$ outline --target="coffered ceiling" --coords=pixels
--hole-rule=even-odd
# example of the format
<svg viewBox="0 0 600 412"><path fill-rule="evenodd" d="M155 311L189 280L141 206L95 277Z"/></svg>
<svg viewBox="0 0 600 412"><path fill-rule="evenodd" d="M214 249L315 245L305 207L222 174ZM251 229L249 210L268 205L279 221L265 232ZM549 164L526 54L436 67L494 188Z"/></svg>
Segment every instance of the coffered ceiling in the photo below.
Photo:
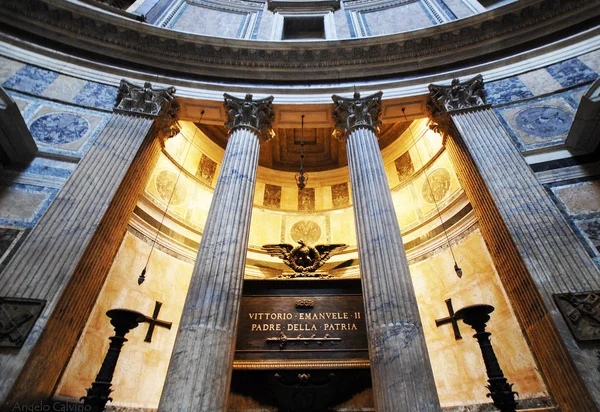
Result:
<svg viewBox="0 0 600 412"><path fill-rule="evenodd" d="M304 127L304 165L307 172L323 171L347 166L347 156L345 144L332 137L333 127ZM301 154L302 128L275 128L276 136L269 141L261 144L261 150L258 165L272 169L293 172L299 170ZM380 127L379 144L382 150L401 135L411 125L411 121L384 124ZM202 124L196 124L204 134L224 149L227 142L227 129L221 126Z"/></svg>

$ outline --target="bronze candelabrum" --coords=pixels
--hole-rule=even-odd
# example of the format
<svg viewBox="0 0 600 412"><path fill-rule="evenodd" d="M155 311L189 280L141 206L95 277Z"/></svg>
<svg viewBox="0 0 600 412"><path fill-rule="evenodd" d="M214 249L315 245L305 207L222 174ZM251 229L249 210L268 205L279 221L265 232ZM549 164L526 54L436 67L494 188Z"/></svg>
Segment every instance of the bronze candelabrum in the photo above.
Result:
<svg viewBox="0 0 600 412"><path fill-rule="evenodd" d="M494 311L494 307L486 304L478 304L465 307L459 310L455 313L455 317L462 320L476 331L475 337L479 344L485 365L488 378L488 383L487 387L490 392L487 396L492 398L494 405L503 412L514 412L517 405L515 398L516 392L512 391L513 384L508 383L499 364L490 340L491 333L486 332L486 324L490 318L489 314Z"/></svg>
<svg viewBox="0 0 600 412"><path fill-rule="evenodd" d="M101 412L105 410L106 403L113 400L109 396L112 391L110 388L113 376L122 347L127 340L125 336L129 331L137 327L140 323L145 321L145 316L136 311L125 309L111 309L105 313L110 319L115 331L115 336L109 337L110 345L99 372L91 388L87 388L87 395L81 398L84 402L87 411L94 412Z"/></svg>

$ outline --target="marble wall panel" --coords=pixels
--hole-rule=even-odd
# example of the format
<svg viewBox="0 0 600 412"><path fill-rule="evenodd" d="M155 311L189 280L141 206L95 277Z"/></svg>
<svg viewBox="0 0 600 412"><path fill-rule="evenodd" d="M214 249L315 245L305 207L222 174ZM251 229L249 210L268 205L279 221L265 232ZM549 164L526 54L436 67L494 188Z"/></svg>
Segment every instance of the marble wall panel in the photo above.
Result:
<svg viewBox="0 0 600 412"><path fill-rule="evenodd" d="M553 186L552 190L556 196L564 206L568 214L572 216L578 216L591 213L600 212L600 181L589 181L587 182L583 182L554 187Z"/></svg>
<svg viewBox="0 0 600 412"><path fill-rule="evenodd" d="M407 186L394 192L392 196L400 228L402 229L407 227L416 222L418 217L417 214L417 209L416 205L419 201L413 194L412 186Z"/></svg>
<svg viewBox="0 0 600 412"><path fill-rule="evenodd" d="M35 66L25 65L3 83L4 87L37 95L41 94L52 82L58 78L59 74L55 72L36 67Z"/></svg>
<svg viewBox="0 0 600 412"><path fill-rule="evenodd" d="M554 200L575 233L586 247L588 253L596 263L600 267L600 180L588 180L571 183L563 184L558 183L549 185L549 189Z"/></svg>
<svg viewBox="0 0 600 412"><path fill-rule="evenodd" d="M583 96L589 89L589 85L584 85L586 86L579 87L571 90L571 91L563 93L562 95L565 99L573 108L573 109L577 110Z"/></svg>
<svg viewBox="0 0 600 412"><path fill-rule="evenodd" d="M500 119L520 150L538 148L563 143L569 130L575 114L575 109L565 97L559 95L542 98L527 102L520 103L496 109Z"/></svg>
<svg viewBox="0 0 600 412"><path fill-rule="evenodd" d="M578 228L585 236L590 243L592 247L597 251L595 252L600 252L600 216L597 216L584 219L575 219L574 222Z"/></svg>
<svg viewBox="0 0 600 412"><path fill-rule="evenodd" d="M34 226L56 195L58 191L54 189L30 185L16 184L9 185L11 186L0 185L0 225L13 227L13 226L29 228Z"/></svg>
<svg viewBox="0 0 600 412"><path fill-rule="evenodd" d="M34 113L24 118L30 129L40 151L80 157L87 151L88 147L104 126L108 120L108 114L93 111L72 106L64 105L57 103L41 101L36 107Z"/></svg>
<svg viewBox="0 0 600 412"><path fill-rule="evenodd" d="M0 56L0 82L4 82L25 66L25 64L23 63L8 59Z"/></svg>
<svg viewBox="0 0 600 412"><path fill-rule="evenodd" d="M261 19L259 23L255 27L254 32L256 33L256 37L252 37L259 40L270 40L272 33L272 27L274 23L274 17L273 13L266 12L268 13L261 13Z"/></svg>
<svg viewBox="0 0 600 412"><path fill-rule="evenodd" d="M595 51L579 56L578 59L588 67L597 73L600 73L600 50L595 50Z"/></svg>
<svg viewBox="0 0 600 412"><path fill-rule="evenodd" d="M178 16L172 25L174 30L198 34L222 37L236 38L247 14L245 13L237 13L214 9L191 4L187 4L184 11Z"/></svg>
<svg viewBox="0 0 600 412"><path fill-rule="evenodd" d="M8 93L15 102L16 103L18 108L22 115L23 116L30 106L33 100L29 99L23 98L19 96L13 92Z"/></svg>
<svg viewBox="0 0 600 412"><path fill-rule="evenodd" d="M353 207L334 211L329 214L330 237L329 242L334 243L343 243L355 246L357 243L356 236L356 232Z"/></svg>
<svg viewBox="0 0 600 412"><path fill-rule="evenodd" d="M284 215L254 208L252 216L249 239L249 246L258 249L265 244L276 243L280 243L283 236L282 231L282 220L284 219Z"/></svg>
<svg viewBox="0 0 600 412"><path fill-rule="evenodd" d="M73 99L73 102L82 105L112 111L117 97L118 89L115 87L92 82L87 82L85 85L77 94Z"/></svg>
<svg viewBox="0 0 600 412"><path fill-rule="evenodd" d="M555 92L556 91L562 89L562 87L545 68L537 70L519 75L518 78L533 95L538 95Z"/></svg>
<svg viewBox="0 0 600 412"><path fill-rule="evenodd" d="M518 77L513 77L485 84L487 103L494 105L516 101L535 96Z"/></svg>
<svg viewBox="0 0 600 412"><path fill-rule="evenodd" d="M445 4L458 19L463 18L474 14L468 6L461 0L439 0L439 2Z"/></svg>
<svg viewBox="0 0 600 412"><path fill-rule="evenodd" d="M436 20L422 4L420 1L400 4L399 6L370 12L366 11L360 13L368 35L373 36L410 31L431 26L438 24Z"/></svg>
<svg viewBox="0 0 600 412"><path fill-rule="evenodd" d="M78 94L89 82L85 80L79 79L64 75L60 75L40 94L44 97L67 102L72 102Z"/></svg>
<svg viewBox="0 0 600 412"><path fill-rule="evenodd" d="M336 34L338 39L345 39L349 38L354 37L351 33L351 20L348 20L348 15L347 17L348 12L342 10L338 10L340 11L334 12L333 17L336 30ZM353 27L352 32L354 32Z"/></svg>
<svg viewBox="0 0 600 412"><path fill-rule="evenodd" d="M262 22L264 15L263 11L258 11L256 14L256 20L253 28L252 29L251 39L257 39L259 34L259 28Z"/></svg>
<svg viewBox="0 0 600 412"><path fill-rule="evenodd" d="M564 87L570 87L585 82L595 80L599 75L591 69L580 60L578 58L574 58L547 67L547 71Z"/></svg>
<svg viewBox="0 0 600 412"><path fill-rule="evenodd" d="M5 88L14 91L18 91L37 95L55 100L108 111L112 111L117 94L118 88L81 79L40 68L0 57L0 80Z"/></svg>

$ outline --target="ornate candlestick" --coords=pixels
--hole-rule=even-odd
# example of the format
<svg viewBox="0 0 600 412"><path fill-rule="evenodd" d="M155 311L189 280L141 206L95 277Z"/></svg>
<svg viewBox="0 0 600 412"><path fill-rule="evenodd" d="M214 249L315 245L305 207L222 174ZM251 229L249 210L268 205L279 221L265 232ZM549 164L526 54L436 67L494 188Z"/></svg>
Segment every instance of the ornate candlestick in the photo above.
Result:
<svg viewBox="0 0 600 412"><path fill-rule="evenodd" d="M93 412L101 412L105 410L106 403L113 400L109 396L112 391L110 388L112 379L121 350L122 346L127 340L124 336L131 330L137 327L138 324L145 321L145 316L136 311L125 309L111 309L105 313L110 318L115 330L115 336L108 338L111 342L108 350L96 379L92 384L92 388L87 388L87 395L81 398L86 406L92 407L86 410Z"/></svg>
<svg viewBox="0 0 600 412"><path fill-rule="evenodd" d="M478 341L482 354L485 365L488 378L488 383L487 387L490 392L486 397L491 397L495 406L503 412L514 412L517 405L512 388L513 384L509 384L501 369L489 338L492 334L485 331L486 325L490 318L489 314L494 311L494 307L486 304L479 304L465 307L459 310L455 313L455 317L462 320L477 332L474 336Z"/></svg>

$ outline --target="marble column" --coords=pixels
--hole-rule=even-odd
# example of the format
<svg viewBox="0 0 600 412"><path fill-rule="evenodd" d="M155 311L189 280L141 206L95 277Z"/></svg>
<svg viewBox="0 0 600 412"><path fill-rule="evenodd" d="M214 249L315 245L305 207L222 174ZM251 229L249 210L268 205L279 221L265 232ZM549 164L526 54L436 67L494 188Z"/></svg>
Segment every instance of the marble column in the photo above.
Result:
<svg viewBox="0 0 600 412"><path fill-rule="evenodd" d="M254 101L251 94L242 99L225 94L225 106L228 116L229 137L213 198L204 229L184 308L158 411L208 411L212 412L225 411L229 392L237 326L237 321L244 274L255 185L261 139L266 141L273 136L271 122L274 116L272 108L272 97Z"/></svg>
<svg viewBox="0 0 600 412"><path fill-rule="evenodd" d="M379 120L382 92L363 98L356 92L353 98L332 97L335 104L336 136L346 143L357 233L359 261L364 300L375 405L377 410L384 412L407 411L441 411L416 300L398 223L376 135Z"/></svg>
<svg viewBox="0 0 600 412"><path fill-rule="evenodd" d="M161 150L162 138L173 136L176 131L177 104L173 101L175 89L153 89L149 83L139 87L126 81L122 81L114 112L105 127L93 143L55 199L0 275L0 291L4 297L40 299L46 302L43 312L21 348L0 351L0 403L10 410L11 405L34 405L49 399L86 323L108 273L126 230L129 219Z"/></svg>
<svg viewBox="0 0 600 412"><path fill-rule="evenodd" d="M536 359L549 390L562 411L597 411L600 398L600 380L598 376L596 351L600 346L596 343L578 343L571 333L553 298L555 294L600 289L600 275L595 265L545 189L538 181L490 106L485 104L483 80L481 75L462 83L455 79L450 86L430 85L432 120L432 127L445 135L445 144L458 176L479 220L481 230L505 289Z"/></svg>

